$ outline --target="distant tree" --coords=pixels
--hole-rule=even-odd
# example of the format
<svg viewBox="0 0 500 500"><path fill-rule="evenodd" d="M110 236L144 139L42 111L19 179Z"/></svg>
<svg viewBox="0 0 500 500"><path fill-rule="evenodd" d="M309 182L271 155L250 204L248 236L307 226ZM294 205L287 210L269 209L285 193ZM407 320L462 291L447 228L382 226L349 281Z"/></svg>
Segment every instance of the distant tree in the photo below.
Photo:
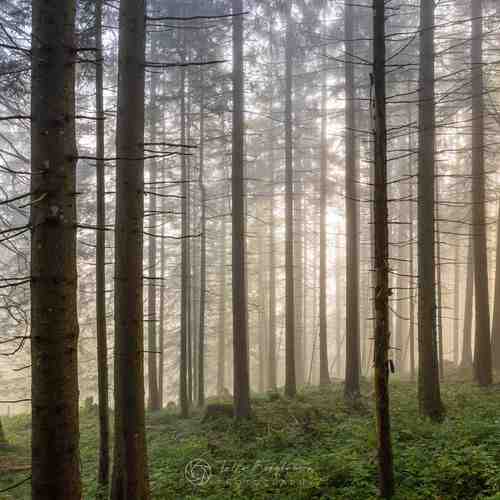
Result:
<svg viewBox="0 0 500 500"><path fill-rule="evenodd" d="M54 0L42 1L32 1L32 15L31 160L31 276L31 348L32 392L32 499L79 500L81 496L79 445L78 389L78 343L76 241L76 162L77 158L75 128L75 21L76 3L70 0L63 2Z"/></svg>

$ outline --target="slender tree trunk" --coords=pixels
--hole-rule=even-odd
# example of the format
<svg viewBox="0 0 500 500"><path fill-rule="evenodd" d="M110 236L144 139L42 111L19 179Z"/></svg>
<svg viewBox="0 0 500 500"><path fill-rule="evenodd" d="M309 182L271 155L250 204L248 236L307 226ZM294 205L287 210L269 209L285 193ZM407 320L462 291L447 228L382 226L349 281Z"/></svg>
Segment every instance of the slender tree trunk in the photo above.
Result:
<svg viewBox="0 0 500 500"><path fill-rule="evenodd" d="M182 226L181 259L181 310L180 353L180 385L179 383L181 415L185 419L189 413L188 378L188 346L190 303L189 297L190 293L189 288L190 275L189 264L189 240L188 236L189 226L188 214L189 198L189 184L188 163L185 155L181 156L182 209L181 222ZM186 73L184 68L181 68L180 103L181 110L181 144L186 144Z"/></svg>
<svg viewBox="0 0 500 500"><path fill-rule="evenodd" d="M327 107L327 73L326 66L322 69L321 104L321 133L320 156L320 244L319 297L319 352L320 374L320 385L326 385L330 383L328 352L327 307L327 261L328 257L327 252L328 251L326 227L328 195L327 184L328 156L327 136L328 130ZM326 61L327 52L325 47L323 50L323 55Z"/></svg>
<svg viewBox="0 0 500 500"><path fill-rule="evenodd" d="M258 327L257 331L258 351L258 390L261 394L265 391L266 383L266 331L267 327L266 306L268 302L266 292L266 281L265 276L266 272L265 263L264 245L266 238L265 226L262 222L265 218L262 201L258 201L257 212L258 223L257 262L258 267L257 271L258 293ZM265 173L261 171L258 178L264 178Z"/></svg>
<svg viewBox="0 0 500 500"><path fill-rule="evenodd" d="M103 70L102 17L102 0L97 0L95 8L96 24L96 115L97 119L96 126L96 145L97 209L96 256L96 311L97 321L96 325L97 343L98 396L99 404L99 463L98 480L100 498L107 498L108 493L110 459L109 442L108 362L107 353L106 304L105 289L106 285L105 274L105 233L104 229L106 221L105 212L105 170L104 159L105 155L104 136Z"/></svg>
<svg viewBox="0 0 500 500"><path fill-rule="evenodd" d="M289 397L294 397L296 393L295 348L295 308L294 285L294 218L293 153L293 145L292 100L293 84L292 67L293 61L292 28L291 1L285 4L286 23L285 90L285 209L286 226L285 245L286 302L285 307L285 327L286 347L285 370L285 394Z"/></svg>
<svg viewBox="0 0 500 500"><path fill-rule="evenodd" d="M409 219L410 223L409 228L409 273L411 277L409 281L410 285L409 290L410 299L409 306L409 347L410 379L415 381L415 302L414 297L415 291L415 281L413 276L415 272L414 243L414 209L413 164L411 156L408 160L408 174L409 178L408 185L408 192L409 196L408 207ZM412 126L413 120L411 107L409 104L408 109L408 150L413 151L413 141Z"/></svg>
<svg viewBox="0 0 500 500"><path fill-rule="evenodd" d="M41 1L32 1L32 72L31 127L31 190L33 203L31 207L31 324L32 408L32 500L77 500L81 498L79 447L78 390L78 348L76 241L76 146L74 117L75 113L75 2Z"/></svg>
<svg viewBox="0 0 500 500"><path fill-rule="evenodd" d="M490 321L488 279L487 237L485 193L484 144L484 88L483 63L483 0L471 0L472 36L471 61L472 83L472 172L473 222L474 236L473 240L474 250L474 273L476 298L475 305L476 310L474 372L476 381L483 387L492 384L492 357L490 335Z"/></svg>
<svg viewBox="0 0 500 500"><path fill-rule="evenodd" d="M143 239L144 181L144 116L145 0L121 0L120 6L119 73L116 147L117 151L116 205L115 242L115 375L114 379L115 389L114 458L111 500L149 499L149 487L145 432L143 333Z"/></svg>
<svg viewBox="0 0 500 500"><path fill-rule="evenodd" d="M459 328L460 322L459 320L460 314L460 250L459 241L455 241L454 284L454 318L453 325L454 323L453 338L453 358L455 366L458 366L459 362Z"/></svg>
<svg viewBox="0 0 500 500"><path fill-rule="evenodd" d="M165 239L165 222L162 220L161 229L160 265L160 271L161 283L160 287L159 322L159 351L158 374L159 407L163 409L164 391L164 385L165 341L165 297L166 289L165 285L166 273L166 262ZM162 213L165 213L166 209L166 199L162 197L161 206ZM163 182L166 178L165 172L163 175Z"/></svg>
<svg viewBox="0 0 500 500"><path fill-rule="evenodd" d="M375 97L374 110L375 149L374 156L374 207L376 284L375 289L375 341L374 352L376 408L380 493L383 498L391 498L394 494L394 481L388 382L389 374L388 352L390 345L389 316L389 278L387 182L387 144L385 68L386 62L385 29L385 0L374 0L373 39L373 54L374 60L373 71L374 93Z"/></svg>
<svg viewBox="0 0 500 500"><path fill-rule="evenodd" d="M297 191L294 198L294 218L296 225L294 244L294 282L295 314L295 361L296 383L299 387L304 384L304 365L303 361L304 341L303 337L304 333L303 314L303 284L304 280L303 271L303 225L304 221L303 198L303 181L297 182Z"/></svg>
<svg viewBox="0 0 500 500"><path fill-rule="evenodd" d="M492 366L496 371L500 371L500 202L498 208L497 230L496 253L496 267L495 280L494 303L493 311L492 334Z"/></svg>
<svg viewBox="0 0 500 500"><path fill-rule="evenodd" d="M6 446L8 442L7 441L2 425L1 418L0 420L0 449L5 446Z"/></svg>
<svg viewBox="0 0 500 500"><path fill-rule="evenodd" d="M467 370L471 369L473 363L472 352L472 328L473 312L474 290L474 274L473 243L472 235L471 234L467 256L466 286L465 293L464 315L463 334L462 356L461 359L461 368Z"/></svg>
<svg viewBox="0 0 500 500"><path fill-rule="evenodd" d="M354 7L350 0L345 1L345 40L346 52L345 75L346 103L346 197L345 201L346 213L346 366L345 395L349 398L357 397L360 393L359 381L360 375L359 295L359 229L358 225L359 211L357 200L358 196L358 171L356 157L355 124L355 68L352 55L354 51L353 37L354 33Z"/></svg>
<svg viewBox="0 0 500 500"><path fill-rule="evenodd" d="M433 2L422 2L420 10L421 23L420 36L420 79L419 102L419 141L418 200L418 274L419 278L418 335L419 356L418 387L419 404L421 413L433 419L440 419L443 412L443 406L441 401L437 352L436 323L435 262L434 258L435 242L434 226L435 186L435 114L434 29L434 11L435 7Z"/></svg>
<svg viewBox="0 0 500 500"><path fill-rule="evenodd" d="M225 219L222 219L221 226L221 239L219 277L219 297L218 320L217 347L217 396L222 397L225 386L226 352L226 244L227 232Z"/></svg>
<svg viewBox="0 0 500 500"><path fill-rule="evenodd" d="M207 237L206 233L207 229L206 216L206 188L204 182L204 167L205 159L204 155L205 145L205 105L204 84L203 71L202 69L201 82L200 125L200 138L199 151L200 155L199 170L199 181L201 212L201 237L200 260L200 285L199 322L198 345L198 406L203 407L205 403L205 372L204 368L205 358L205 320L206 298L206 290L207 286L206 281L206 247Z"/></svg>
<svg viewBox="0 0 500 500"><path fill-rule="evenodd" d="M248 337L248 317L245 242L245 211L244 164L244 78L243 55L243 16L239 15L233 18L233 122L232 183L232 264L233 280L232 284L233 300L233 323L234 409L235 417L239 419L249 417L251 412L250 403L249 368ZM233 0L232 6L234 14L243 13L243 0Z"/></svg>
<svg viewBox="0 0 500 500"><path fill-rule="evenodd" d="M441 248L440 225L439 218L440 220L439 199L439 185L438 178L436 178L436 205L435 209L436 219L435 227L436 241L436 280L437 288L436 292L437 296L437 322L438 344L439 373L441 380L444 378L444 361L443 328L442 323L443 319L442 296L442 283L441 260Z"/></svg>
<svg viewBox="0 0 500 500"><path fill-rule="evenodd" d="M158 222L157 211L157 197L154 193L158 191L157 178L158 165L156 160L150 160L149 174L150 190L150 199L149 206L150 214L148 218L150 229L148 252L148 273L149 278L147 286L147 314L148 348L147 358L148 362L148 410L153 411L160 409L159 397L157 363L158 359L157 336L157 299L156 294L157 246L155 234ZM151 74L150 89L150 104L149 111L151 142L155 143L157 139L157 129L159 118L159 109L157 98L159 75L156 71ZM157 47L158 42L156 34L151 41L151 59L156 61L158 52Z"/></svg>

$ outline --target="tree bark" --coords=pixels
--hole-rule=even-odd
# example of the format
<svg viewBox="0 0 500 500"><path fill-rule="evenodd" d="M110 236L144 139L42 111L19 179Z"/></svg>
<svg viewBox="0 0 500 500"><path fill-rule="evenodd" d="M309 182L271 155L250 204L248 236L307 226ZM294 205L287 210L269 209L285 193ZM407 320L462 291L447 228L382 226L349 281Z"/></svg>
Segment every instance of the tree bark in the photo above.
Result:
<svg viewBox="0 0 500 500"><path fill-rule="evenodd" d="M467 256L466 286L465 293L464 315L463 334L462 356L460 365L462 369L468 370L472 368L473 361L472 352L472 326L473 312L474 290L474 272L473 245L472 235L469 241L469 246Z"/></svg>
<svg viewBox="0 0 500 500"><path fill-rule="evenodd" d="M492 328L492 366L496 371L500 371L500 202L498 208L497 230L496 253L496 266L495 281L494 302Z"/></svg>
<svg viewBox="0 0 500 500"><path fill-rule="evenodd" d="M234 412L236 419L249 418L251 410L250 402L248 337L248 317L245 242L245 228L244 147L244 78L243 55L243 15L233 17L233 125L232 142L233 146L232 159L232 265L233 279L232 283L233 303L233 320ZM243 0L233 0L232 6L234 14L243 12Z"/></svg>
<svg viewBox="0 0 500 500"><path fill-rule="evenodd" d="M292 102L293 82L292 69L293 59L291 2L286 2L284 7L286 19L285 92L285 219L286 226L285 233L285 278L286 282L285 325L286 352L285 359L285 394L289 397L294 397L296 393L295 342L295 308L294 285L294 222L293 147L293 125L292 120L293 106Z"/></svg>
<svg viewBox="0 0 500 500"><path fill-rule="evenodd" d="M357 397L360 393L359 381L360 373L359 307L359 259L358 194L358 172L356 159L355 124L355 79L354 66L352 55L354 51L353 36L354 29L353 4L346 0L345 5L345 40L346 52L345 75L346 101L346 177L346 296L346 366L345 395L349 398Z"/></svg>
<svg viewBox="0 0 500 500"><path fill-rule="evenodd" d="M374 0L373 43L374 58L373 73L375 102L373 107L375 136L374 141L375 148L374 155L374 217L375 239L374 243L376 280L375 287L375 339L374 352L376 409L380 495L384 498L391 498L394 494L394 480L389 399L389 366L388 353L390 345L389 316L389 288L387 178L387 144L385 68L386 62L385 29L385 0Z"/></svg>
<svg viewBox="0 0 500 500"><path fill-rule="evenodd" d="M435 215L434 211L435 203L435 81L434 62L435 58L434 47L434 2L422 2L420 10L420 79L419 102L418 205L418 285L419 289L418 298L418 345L419 349L418 392L420 409L421 413L433 419L440 419L443 412L440 391L437 352L435 273L435 229L434 225Z"/></svg>
<svg viewBox="0 0 500 500"><path fill-rule="evenodd" d="M37 1L32 2L32 78L31 111L32 120L31 137L31 191L32 195L31 216L31 324L32 408L32 499L76 500L81 498L79 447L78 386L78 348L76 241L76 145L74 117L75 113L75 1Z"/></svg>
<svg viewBox="0 0 500 500"><path fill-rule="evenodd" d="M105 244L106 240L104 228L106 223L105 210L105 168L104 159L105 155L104 136L103 70L104 72L103 57L102 28L103 7L102 0L97 0L95 8L96 24L96 115L97 119L96 126L96 140L97 214L96 249L96 317L98 389L99 411L99 460L98 481L100 498L107 498L108 494L110 460L109 439L109 431L108 368L106 314Z"/></svg>
<svg viewBox="0 0 500 500"><path fill-rule="evenodd" d="M488 279L487 237L485 194L484 143L484 93L483 58L483 0L471 0L472 36L471 61L472 83L472 116L471 120L472 132L472 192L473 204L472 208L474 236L473 240L474 250L474 273L476 302L474 374L477 382L483 387L492 384L492 357L490 335L490 321Z"/></svg>
<svg viewBox="0 0 500 500"><path fill-rule="evenodd" d="M145 432L143 306L143 222L144 200L144 107L145 15L145 0L120 0L119 73L116 141L117 159L116 170L115 278L115 378L114 460L111 496L112 500L149 500L149 487Z"/></svg>

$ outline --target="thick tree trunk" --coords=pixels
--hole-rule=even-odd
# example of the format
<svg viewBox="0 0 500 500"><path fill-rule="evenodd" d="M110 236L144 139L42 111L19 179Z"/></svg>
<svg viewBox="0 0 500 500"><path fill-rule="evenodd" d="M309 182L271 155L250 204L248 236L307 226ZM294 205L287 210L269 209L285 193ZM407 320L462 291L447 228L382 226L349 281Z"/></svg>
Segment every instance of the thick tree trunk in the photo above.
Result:
<svg viewBox="0 0 500 500"><path fill-rule="evenodd" d="M326 227L328 195L327 183L328 157L327 135L328 131L327 106L327 73L326 66L322 69L321 102L321 133L320 156L320 244L319 295L319 343L320 385L326 385L330 383L328 355L327 304L327 253L328 247ZM323 55L326 61L326 47L323 51Z"/></svg>
<svg viewBox="0 0 500 500"><path fill-rule="evenodd" d="M32 499L79 500L81 496L79 448L78 391L78 348L76 241L76 147L74 118L75 112L75 1L36 1L32 2L32 69L31 190L33 203L31 207L31 344L32 388Z"/></svg>
<svg viewBox="0 0 500 500"><path fill-rule="evenodd" d="M105 289L106 285L105 274L105 225L106 221L105 212L105 168L104 159L105 155L104 136L103 72L102 13L102 0L97 0L95 8L96 24L96 115L97 119L96 126L96 140L97 214L96 251L96 316L98 390L99 410L99 460L98 481L100 498L107 498L108 492L110 460L109 439L108 363L107 352L106 301Z"/></svg>
<svg viewBox="0 0 500 500"><path fill-rule="evenodd" d="M488 279L487 233L486 218L485 191L484 146L484 89L483 62L483 0L471 0L472 36L471 61L472 83L472 116L471 120L472 132L472 193L473 203L472 207L473 217L474 273L476 302L474 374L477 382L483 387L492 384L492 357L490 337L490 321Z"/></svg>
<svg viewBox="0 0 500 500"><path fill-rule="evenodd" d="M233 143L232 162L232 263L233 279L232 283L233 301L233 352L234 410L236 418L248 418L251 412L250 403L249 370L247 284L246 276L245 235L244 142L244 79L243 56L243 16L239 15L233 18L233 130L232 139ZM238 14L243 12L243 0L233 0L233 13Z"/></svg>
<svg viewBox="0 0 500 500"><path fill-rule="evenodd" d="M394 494L394 480L389 399L389 368L388 351L390 346L389 315L389 277L387 179L387 143L385 67L386 61L385 30L385 0L374 0L373 38L373 55L374 59L373 72L375 102L373 110L375 135L374 140L375 149L374 154L374 190L375 268L376 272L375 295L375 330L374 353L376 411L378 446L378 454L380 493L383 498L391 498Z"/></svg>
<svg viewBox="0 0 500 500"><path fill-rule="evenodd" d="M356 158L355 123L355 67L351 57L354 51L353 35L354 27L353 4L348 0L345 4L345 40L346 52L345 75L346 101L346 139L346 194L345 198L346 218L346 366L345 395L349 398L357 397L360 393L359 381L360 375L359 295L359 260L358 193L358 171Z"/></svg>
<svg viewBox="0 0 500 500"><path fill-rule="evenodd" d="M434 253L435 247L434 209L435 205L435 125L434 58L434 2L422 2L420 13L420 82L419 99L418 208L418 285L419 289L418 294L418 339L419 355L418 388L420 411L425 415L434 419L441 418L443 411L440 393L438 361L437 355L436 322L435 265Z"/></svg>
<svg viewBox="0 0 500 500"><path fill-rule="evenodd" d="M143 234L144 188L144 112L145 0L121 0L120 5L119 59L119 72L116 145L117 153L116 176L115 271L115 378L114 460L111 496L112 500L149 500L149 488L145 432L143 312Z"/></svg>
<svg viewBox="0 0 500 500"><path fill-rule="evenodd" d="M296 393L295 344L295 313L294 280L294 210L293 147L292 99L293 85L292 69L293 59L291 2L287 2L285 6L286 23L285 88L285 215L286 230L285 237L285 273L286 277L285 322L286 353L285 360L285 394L289 397L294 397Z"/></svg>

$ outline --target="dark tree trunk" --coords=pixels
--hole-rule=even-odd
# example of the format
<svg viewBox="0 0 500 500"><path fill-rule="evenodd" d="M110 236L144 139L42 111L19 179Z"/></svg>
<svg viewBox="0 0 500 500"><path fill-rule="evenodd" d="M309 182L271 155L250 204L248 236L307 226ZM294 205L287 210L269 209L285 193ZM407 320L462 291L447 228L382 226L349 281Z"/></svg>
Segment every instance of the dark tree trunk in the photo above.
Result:
<svg viewBox="0 0 500 500"><path fill-rule="evenodd" d="M144 97L145 23L145 0L122 0L120 4L119 71L116 148L117 152L116 176L115 271L115 378L114 460L111 496L112 500L149 500L149 488L145 432L143 312L143 228L144 194Z"/></svg>
<svg viewBox="0 0 500 500"><path fill-rule="evenodd" d="M248 349L248 324L245 235L244 142L244 79L243 56L243 16L239 15L233 18L233 130L232 139L233 143L232 160L232 266L233 278L232 286L233 298L233 354L234 408L235 418L250 418L249 356ZM234 14L243 13L243 0L233 0L232 6Z"/></svg>
<svg viewBox="0 0 500 500"><path fill-rule="evenodd" d="M104 136L103 72L102 15L102 0L97 0L95 8L96 24L96 45L97 49L96 56L96 142L97 212L96 253L96 318L98 389L99 411L99 462L98 481L100 498L107 498L108 493L110 459L109 438L108 362L107 353L106 302L105 289L106 285L105 274L105 203L105 170L104 159L105 155Z"/></svg>
<svg viewBox="0 0 500 500"><path fill-rule="evenodd" d="M346 54L345 73L346 107L346 202L346 366L345 395L350 398L357 397L360 393L359 381L360 375L359 305L359 238L358 217L358 173L356 157L355 125L355 67L351 56L354 51L353 35L354 31L353 4L348 0L345 4L345 34Z"/></svg>
<svg viewBox="0 0 500 500"><path fill-rule="evenodd" d="M4 446L8 445L7 444L7 440L3 429L2 423L0 418L0 449Z"/></svg>
<svg viewBox="0 0 500 500"><path fill-rule="evenodd" d="M31 349L32 383L32 498L39 500L79 500L81 496L79 441L77 350L78 340L76 248L76 146L74 116L75 112L75 1L42 1L32 1L32 67L31 190L33 203L31 207Z"/></svg>
<svg viewBox="0 0 500 500"><path fill-rule="evenodd" d="M285 6L286 24L285 91L285 209L286 234L285 239L285 273L286 277L285 332L286 345L285 368L285 394L289 397L294 397L296 393L295 348L295 308L294 285L294 202L293 169L293 145L292 100L293 84L292 67L293 61L292 30L291 2L287 2Z"/></svg>
<svg viewBox="0 0 500 500"><path fill-rule="evenodd" d="M380 494L384 498L391 498L394 494L394 481L388 382L389 374L389 366L388 353L390 345L389 316L389 279L387 177L387 143L385 67L386 61L385 30L385 0L374 0L373 41L374 58L373 73L375 102L373 107L375 136L374 141L374 219L375 239L374 243L376 279L375 288L375 343L374 347L375 387Z"/></svg>
<svg viewBox="0 0 500 500"><path fill-rule="evenodd" d="M420 13L420 81L419 100L418 207L418 288L419 312L418 327L419 365L418 376L418 392L420 411L425 415L434 419L441 418L443 411L440 392L437 348L435 274L435 261L434 257L435 243L434 223L435 189L435 125L434 58L434 2L422 2Z"/></svg>
<svg viewBox="0 0 500 500"><path fill-rule="evenodd" d="M490 335L490 321L488 279L487 235L485 196L484 141L484 92L483 59L483 0L471 0L472 36L471 61L472 83L472 116L471 120L472 132L472 195L473 203L472 207L473 217L474 273L476 302L474 373L476 381L483 387L492 384L492 357Z"/></svg>
<svg viewBox="0 0 500 500"><path fill-rule="evenodd" d="M328 157L327 134L328 123L327 118L327 73L326 66L322 69L321 104L321 133L320 156L320 251L319 288L319 343L320 385L326 385L330 383L328 355L327 305L327 240L326 225L328 196L327 183ZM327 53L325 48L322 53L326 60Z"/></svg>

